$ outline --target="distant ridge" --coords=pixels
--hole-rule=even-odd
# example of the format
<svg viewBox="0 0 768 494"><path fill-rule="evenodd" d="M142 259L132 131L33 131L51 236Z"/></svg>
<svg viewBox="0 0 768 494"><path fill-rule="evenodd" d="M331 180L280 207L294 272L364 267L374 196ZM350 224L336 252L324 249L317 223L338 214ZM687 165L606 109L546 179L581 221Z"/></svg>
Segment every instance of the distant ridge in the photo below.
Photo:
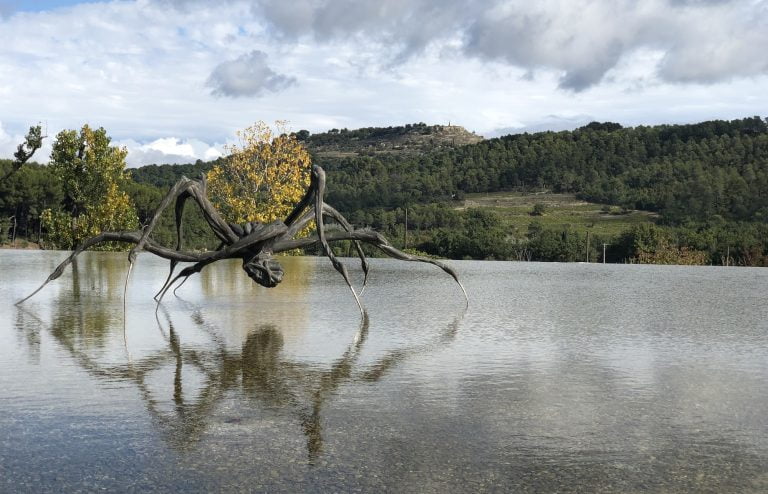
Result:
<svg viewBox="0 0 768 494"><path fill-rule="evenodd" d="M327 157L340 157L358 155L394 154L418 154L446 148L453 148L476 143L483 141L483 137L468 131L463 126L451 125L428 125L424 123L416 123L403 126L371 127L352 130L344 129L332 129L327 132L312 134L306 131L299 131L296 136L305 142L312 153Z"/></svg>

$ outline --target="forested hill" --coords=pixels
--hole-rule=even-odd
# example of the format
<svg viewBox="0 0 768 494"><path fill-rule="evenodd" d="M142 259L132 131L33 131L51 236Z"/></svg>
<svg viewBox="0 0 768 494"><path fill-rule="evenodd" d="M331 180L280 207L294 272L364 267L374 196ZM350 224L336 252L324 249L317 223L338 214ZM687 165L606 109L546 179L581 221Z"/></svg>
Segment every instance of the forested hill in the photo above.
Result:
<svg viewBox="0 0 768 494"><path fill-rule="evenodd" d="M222 158L208 162L204 162L200 160L193 164L168 165L170 164L159 165L153 164L129 170L134 181L138 183L167 189L174 185L182 176L195 179L200 178L201 174L206 173L216 165Z"/></svg>
<svg viewBox="0 0 768 494"><path fill-rule="evenodd" d="M334 146L345 148L351 142L392 142L391 137L407 127L365 129L303 136L313 151L315 161L329 172L328 198L344 211L450 200L466 193L511 190L545 190L574 193L587 200L659 212L668 223L705 220L717 215L729 220L768 221L768 125L759 116L731 121L712 121L688 125L667 125L627 128L614 123L593 123L573 131L510 135L453 148L440 148L415 154L385 154L340 156L318 151ZM194 177L209 169L213 164L199 162L195 165L153 165L132 170L136 182L165 187L175 182L181 174ZM416 124L408 129L432 129Z"/></svg>
<svg viewBox="0 0 768 494"><path fill-rule="evenodd" d="M331 158L319 156L315 160L329 171L329 193L338 206L346 211L375 206L391 207L450 199L469 192L489 192L507 190L547 190L574 193L588 200L659 212L670 223L705 220L717 215L729 220L768 221L768 126L759 116L733 121L713 121L690 125L668 125L628 128L612 123L593 123L573 131L511 135L453 149L406 157L387 155L367 157Z"/></svg>

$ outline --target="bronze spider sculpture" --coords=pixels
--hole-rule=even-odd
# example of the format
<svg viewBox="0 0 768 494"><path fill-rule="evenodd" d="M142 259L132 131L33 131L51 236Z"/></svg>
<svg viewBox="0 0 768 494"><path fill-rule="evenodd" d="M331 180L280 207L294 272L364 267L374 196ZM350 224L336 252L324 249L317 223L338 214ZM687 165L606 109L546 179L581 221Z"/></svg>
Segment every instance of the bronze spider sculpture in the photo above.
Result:
<svg viewBox="0 0 768 494"><path fill-rule="evenodd" d="M336 210L324 201L326 179L324 170L318 166L312 166L310 186L301 200L283 221L277 220L267 224L252 222L240 225L226 222L207 198L205 175L199 181L182 177L169 191L158 207L148 225L139 231L105 232L85 240L58 266L38 289L17 303L22 303L36 294L48 283L58 278L66 267L83 251L101 242L116 241L136 244L129 252L129 267L126 286L137 254L143 250L170 260L170 272L163 286L154 298L159 304L167 291L181 279L179 286L191 276L213 262L224 259L241 258L245 272L257 283L268 288L274 287L282 281L283 271L273 254L320 244L334 267L343 277L363 314L364 310L357 293L352 285L345 265L334 254L328 242L352 240L364 271L363 291L367 281L369 266L360 244L364 242L375 246L391 257L402 260L428 263L437 266L450 275L458 283L467 302L467 294L453 269L439 261L408 254L391 246L385 237L374 231L366 229L356 229ZM182 251L182 216L188 198L193 199L201 209L206 220L220 241L216 250L200 253ZM149 237L162 213L174 199L177 240L176 249L171 249L155 243ZM316 236L303 238L294 237L314 219L316 223ZM326 232L325 216L335 221L343 231ZM195 263L183 269L173 278L173 274L179 262Z"/></svg>

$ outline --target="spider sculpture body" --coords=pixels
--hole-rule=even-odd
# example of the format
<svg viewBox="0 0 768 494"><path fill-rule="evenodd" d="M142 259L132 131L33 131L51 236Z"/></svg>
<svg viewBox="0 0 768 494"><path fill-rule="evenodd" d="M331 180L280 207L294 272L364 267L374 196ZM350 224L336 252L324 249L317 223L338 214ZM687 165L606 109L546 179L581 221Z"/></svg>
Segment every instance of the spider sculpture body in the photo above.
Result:
<svg viewBox="0 0 768 494"><path fill-rule="evenodd" d="M467 301L467 295L454 270L439 261L408 254L392 247L383 236L372 230L356 229L335 209L324 202L325 172L318 166L312 166L310 185L304 196L283 221L277 220L268 224L252 222L239 225L226 222L207 198L205 177L195 181L184 177L171 188L158 207L149 224L141 230L125 232L105 232L85 240L71 255L60 264L40 287L17 304L24 302L62 274L64 269L83 251L101 242L116 241L136 244L129 252L129 268L126 286L137 254L143 250L170 260L170 272L162 288L154 297L159 303L167 291L180 280L184 281L210 264L221 259L241 259L246 273L257 283L266 287L275 287L282 280L283 270L272 254L320 244L325 254L350 288L361 311L363 307L349 277L346 267L334 254L330 246L331 242L349 240L353 242L360 260L364 274L363 289L367 280L369 266L360 244L364 242L375 246L391 257L402 260L423 262L437 266L450 275L459 285ZM220 243L216 250L200 253L183 251L182 221L185 204L190 198L196 202ZM150 235L162 213L174 200L177 237L176 249L171 249L151 241ZM313 220L316 224L316 236L297 238L297 234ZM329 218L341 227L340 231L326 232L325 218ZM179 262L194 263L184 268L173 278L173 274Z"/></svg>

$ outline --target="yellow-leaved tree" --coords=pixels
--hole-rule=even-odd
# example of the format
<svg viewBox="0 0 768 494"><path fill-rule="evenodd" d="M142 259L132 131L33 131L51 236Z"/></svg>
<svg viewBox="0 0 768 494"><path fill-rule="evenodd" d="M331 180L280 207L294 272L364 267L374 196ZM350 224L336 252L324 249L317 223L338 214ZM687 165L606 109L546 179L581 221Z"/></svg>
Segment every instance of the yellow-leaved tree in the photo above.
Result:
<svg viewBox="0 0 768 494"><path fill-rule="evenodd" d="M285 219L305 193L310 183L311 159L306 149L296 136L286 131L286 123L278 120L275 131L263 122L259 122L237 133L240 144L226 147L230 154L225 161L208 172L207 177L209 198L227 221L239 224L250 222L268 223L278 219Z"/></svg>
<svg viewBox="0 0 768 494"><path fill-rule="evenodd" d="M50 165L57 179L61 181L65 195L63 207L59 210L46 209L41 216L46 233L46 244L49 248L72 249L84 240L105 231L134 230L138 228L138 217L134 206L122 186L128 180L125 161L127 150L109 145L111 141L103 128L93 129L86 125L79 132L75 130L64 130L57 135L52 151ZM125 250L125 244L105 243L94 248L98 250Z"/></svg>

